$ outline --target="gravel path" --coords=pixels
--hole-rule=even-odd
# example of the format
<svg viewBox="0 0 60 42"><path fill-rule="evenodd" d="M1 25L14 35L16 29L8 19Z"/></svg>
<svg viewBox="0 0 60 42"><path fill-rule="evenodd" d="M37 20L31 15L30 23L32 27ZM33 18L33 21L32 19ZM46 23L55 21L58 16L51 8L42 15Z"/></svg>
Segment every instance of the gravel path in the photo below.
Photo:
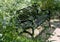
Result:
<svg viewBox="0 0 60 42"><path fill-rule="evenodd" d="M46 27L49 28L43 31L42 30L40 26L40 30L39 28L34 30L34 38L36 35L37 37L35 38L40 40L41 38L43 42L49 42L45 40L49 39L47 40L51 41L52 40L54 42L60 42L59 39L60 41L60 21L58 19L54 19L50 21L51 23L51 28ZM55 35L47 35L48 33L53 34ZM29 29L28 31L32 32L30 31L33 31ZM48 24L49 23L45 24L48 25ZM39 32L41 32L42 31L42 33ZM27 36L28 36L28 35L27 34ZM37 36L37 35L38 35L39 36ZM30 37L30 36L29 35L29 37ZM55 38L56 38L56 39L55 40ZM39 33L40 33L40 34L39 34Z"/></svg>
<svg viewBox="0 0 60 42"><path fill-rule="evenodd" d="M51 34L54 34L50 36L48 40L54 42L60 42L60 21L56 19L52 20L51 21L51 26L55 28L54 32Z"/></svg>
<svg viewBox="0 0 60 42"><path fill-rule="evenodd" d="M48 39L50 41L50 40L55 40L53 39L54 37L57 38L57 37L53 36L53 33L56 32L56 34L54 34L54 35L60 34L60 31L59 31L60 30L59 28L60 28L60 21L58 19L52 19L50 22L51 22L51 28L48 28L42 32L39 36L37 37L39 40L42 40L43 42L48 42ZM58 41L55 41L55 42L58 42ZM57 30L57 28L59 29ZM59 33L57 33L59 31ZM52 35L50 35L51 33ZM47 34L49 34L47 35ZM60 39L60 38L58 40ZM57 30L57 31L56 30ZM58 35L59 36L59 35ZM52 36L52 37L51 37ZM60 42L60 41L59 41Z"/></svg>

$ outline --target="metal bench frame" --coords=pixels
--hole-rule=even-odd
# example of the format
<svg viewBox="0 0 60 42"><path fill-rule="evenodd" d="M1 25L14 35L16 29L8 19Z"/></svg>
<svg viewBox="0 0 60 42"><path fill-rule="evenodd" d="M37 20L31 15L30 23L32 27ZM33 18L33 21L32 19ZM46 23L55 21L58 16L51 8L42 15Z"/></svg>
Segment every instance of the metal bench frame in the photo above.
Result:
<svg viewBox="0 0 60 42"><path fill-rule="evenodd" d="M23 28L22 27L23 31L21 32L20 32L19 36L20 35L23 33L27 33L31 35L33 39L34 31L34 29L41 25L41 24L47 20L48 20L49 24L49 28L50 26L50 11L48 11L48 14L44 14L47 16L45 17L43 17L43 15L40 16L44 18L40 20L41 23L39 25L37 24L39 26L34 27L30 26ZM34 22L30 20L21 20L20 23L23 23L27 21L33 22L32 23L34 26ZM31 28L32 30L32 35L30 32L26 31L27 29ZM24 9L26 8L24 8L20 10L17 10L18 15L20 11ZM42 10L43 12L47 10ZM37 12L38 15L38 10L36 10ZM45 18L45 20L43 21L42 20ZM41 21L42 21L42 22L41 22Z"/></svg>

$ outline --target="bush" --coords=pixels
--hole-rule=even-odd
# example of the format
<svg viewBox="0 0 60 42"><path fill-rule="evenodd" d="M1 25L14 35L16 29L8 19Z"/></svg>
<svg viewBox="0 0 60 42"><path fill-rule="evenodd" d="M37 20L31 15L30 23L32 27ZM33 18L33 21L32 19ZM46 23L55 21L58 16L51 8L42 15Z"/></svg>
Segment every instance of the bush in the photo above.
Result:
<svg viewBox="0 0 60 42"><path fill-rule="evenodd" d="M40 0L36 1L34 0L30 2L31 1L25 0L0 0L0 42L39 42L41 41L37 39L35 40L29 39L23 36L18 36L19 31L20 33L20 28L18 32L16 32L16 28L18 28L20 27L16 27L16 25L15 20L17 16L16 11L17 10L21 9L30 5L35 2L38 2L39 5L41 2L39 3L38 1ZM60 4L58 4L58 5L59 6ZM58 7L56 7L58 8L60 7ZM57 6L57 5L56 5L56 6Z"/></svg>

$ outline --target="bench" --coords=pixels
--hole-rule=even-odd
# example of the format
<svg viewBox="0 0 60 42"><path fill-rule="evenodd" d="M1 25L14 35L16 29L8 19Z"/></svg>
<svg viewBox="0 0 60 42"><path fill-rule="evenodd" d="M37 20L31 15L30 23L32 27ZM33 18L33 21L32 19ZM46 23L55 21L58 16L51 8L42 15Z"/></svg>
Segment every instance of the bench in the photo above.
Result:
<svg viewBox="0 0 60 42"><path fill-rule="evenodd" d="M38 13L39 11L36 6L29 6L20 10L18 10L16 11L18 15L17 19L20 27L21 28L24 30L21 32L20 31L20 35L25 32L26 33L30 34L33 38L34 33L34 29L35 29L47 20L48 20L49 23L50 17L50 12L45 10L41 10L42 14ZM32 29L32 33L31 33L25 30L29 29L30 27ZM45 15L44 13L45 11ZM50 23L49 24L50 26Z"/></svg>

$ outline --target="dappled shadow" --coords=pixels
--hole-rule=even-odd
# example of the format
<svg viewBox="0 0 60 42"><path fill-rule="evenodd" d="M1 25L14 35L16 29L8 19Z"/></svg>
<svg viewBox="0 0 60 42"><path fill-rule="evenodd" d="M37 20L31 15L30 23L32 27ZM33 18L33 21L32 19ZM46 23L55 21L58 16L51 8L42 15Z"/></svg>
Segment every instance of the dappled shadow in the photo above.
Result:
<svg viewBox="0 0 60 42"><path fill-rule="evenodd" d="M51 20L51 27L60 28L60 20L56 19L55 20Z"/></svg>
<svg viewBox="0 0 60 42"><path fill-rule="evenodd" d="M45 27L48 28L43 31L41 32L43 33L39 33L41 34L37 37L38 39L43 41L44 42L51 36L49 35L54 35L52 33L54 32L56 28L60 28L60 21L56 19L51 19L53 20L50 20L51 27L49 28L50 27Z"/></svg>

